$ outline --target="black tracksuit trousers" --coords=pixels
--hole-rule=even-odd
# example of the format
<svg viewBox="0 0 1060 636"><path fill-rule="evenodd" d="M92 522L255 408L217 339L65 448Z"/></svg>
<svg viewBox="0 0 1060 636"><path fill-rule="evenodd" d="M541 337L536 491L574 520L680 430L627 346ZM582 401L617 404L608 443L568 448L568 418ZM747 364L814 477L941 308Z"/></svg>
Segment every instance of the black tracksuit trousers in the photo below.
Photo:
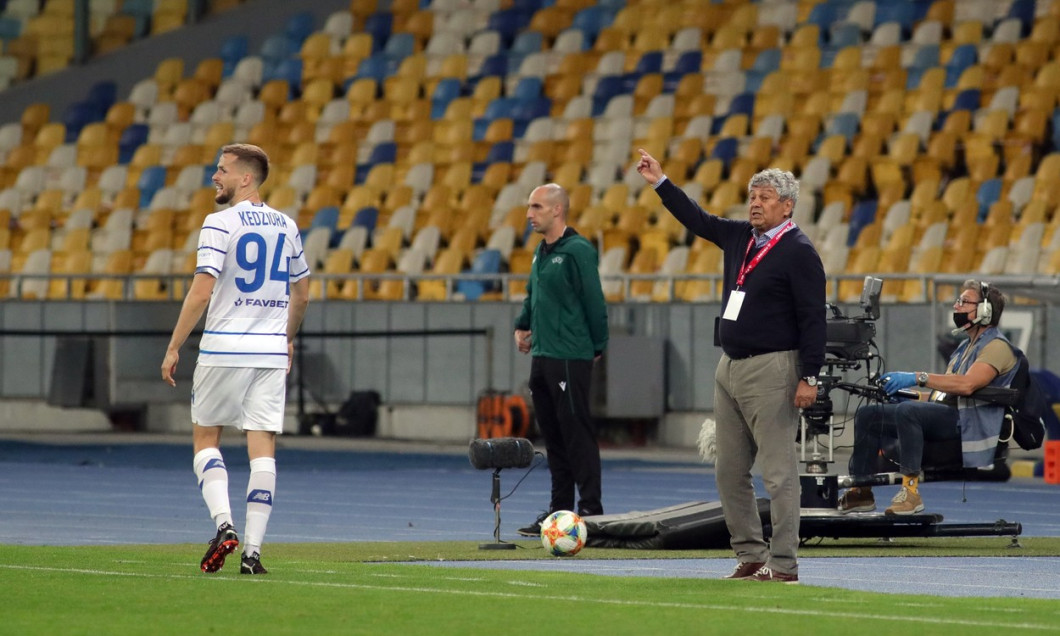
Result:
<svg viewBox="0 0 1060 636"><path fill-rule="evenodd" d="M533 357L529 382L537 422L545 444L551 476L551 492L550 511L570 510L584 516L603 514L600 455L595 424L589 413L589 393L593 361ZM575 509L575 488L580 498Z"/></svg>

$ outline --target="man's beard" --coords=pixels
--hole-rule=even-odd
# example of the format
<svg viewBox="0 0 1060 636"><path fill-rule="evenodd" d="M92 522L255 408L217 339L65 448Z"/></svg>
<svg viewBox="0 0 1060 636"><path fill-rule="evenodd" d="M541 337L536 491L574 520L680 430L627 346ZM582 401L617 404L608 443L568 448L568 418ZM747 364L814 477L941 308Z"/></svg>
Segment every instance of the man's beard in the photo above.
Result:
<svg viewBox="0 0 1060 636"><path fill-rule="evenodd" d="M229 203L232 199L235 193L231 190L223 189L215 196L215 203L223 205Z"/></svg>

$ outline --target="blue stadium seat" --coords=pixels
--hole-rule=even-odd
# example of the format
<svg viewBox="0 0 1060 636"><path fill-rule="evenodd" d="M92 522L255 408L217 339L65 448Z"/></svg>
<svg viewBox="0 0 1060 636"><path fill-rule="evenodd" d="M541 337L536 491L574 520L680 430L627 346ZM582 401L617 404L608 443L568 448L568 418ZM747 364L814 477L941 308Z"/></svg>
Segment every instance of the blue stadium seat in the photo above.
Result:
<svg viewBox="0 0 1060 636"><path fill-rule="evenodd" d="M823 31L829 28L838 18L838 16L835 4L826 1L813 5L807 18L806 23L816 25Z"/></svg>
<svg viewBox="0 0 1060 636"><path fill-rule="evenodd" d="M969 110L974 112L980 108L981 104L981 94L979 89L966 89L956 95L952 110Z"/></svg>
<svg viewBox="0 0 1060 636"><path fill-rule="evenodd" d="M2 40L6 43L19 37L22 29L22 24L20 20L14 18L4 17L0 17L0 40Z"/></svg>
<svg viewBox="0 0 1060 636"><path fill-rule="evenodd" d="M845 137L848 145L852 142L858 131L860 124L860 117L857 113L849 112L835 114L829 117L825 124L824 133L825 137L838 134Z"/></svg>
<svg viewBox="0 0 1060 636"><path fill-rule="evenodd" d="M619 76L606 76L600 77L592 95L592 116L595 117L602 115L608 103L614 96L628 92L623 77Z"/></svg>
<svg viewBox="0 0 1060 636"><path fill-rule="evenodd" d="M443 118L447 107L452 100L460 96L462 88L460 80L456 78L444 78L439 81L434 90L431 96L431 105L432 103L431 116L432 120L438 120Z"/></svg>
<svg viewBox="0 0 1060 636"><path fill-rule="evenodd" d="M750 70L744 72L744 91L758 94L760 90L765 78L774 71Z"/></svg>
<svg viewBox="0 0 1060 636"><path fill-rule="evenodd" d="M148 124L138 123L134 123L127 127L122 133L119 139L119 163L124 164L128 163L139 146L146 142L150 131Z"/></svg>
<svg viewBox="0 0 1060 636"><path fill-rule="evenodd" d="M472 92L477 84L483 77L496 76L504 77L508 74L509 62L508 55L504 52L491 55L485 58L480 66L477 74L468 78L467 83L468 92Z"/></svg>
<svg viewBox="0 0 1060 636"><path fill-rule="evenodd" d="M514 159L514 142L510 141L501 141L493 144L490 148L483 162L474 163L472 171L472 180L475 184L480 182L487 168L494 163L511 163Z"/></svg>
<svg viewBox="0 0 1060 636"><path fill-rule="evenodd" d="M314 32L315 28L315 18L312 12L304 11L295 14L288 19L284 28L284 35L292 44L296 48L300 48L308 36Z"/></svg>
<svg viewBox="0 0 1060 636"><path fill-rule="evenodd" d="M397 144L393 142L381 142L373 147L367 162L363 164L358 164L356 168L355 183L363 183L365 180L369 171L375 166L381 164L391 164L397 161Z"/></svg>
<svg viewBox="0 0 1060 636"><path fill-rule="evenodd" d="M543 8L554 4L554 0L514 0L511 4L511 8L532 13L533 13Z"/></svg>
<svg viewBox="0 0 1060 636"><path fill-rule="evenodd" d="M293 52L291 44L283 35L272 35L267 37L261 46L259 53L265 66L276 65L283 60L291 57Z"/></svg>
<svg viewBox="0 0 1060 636"><path fill-rule="evenodd" d="M393 74L396 69L391 63L385 55L378 53L370 56L360 62L355 78L368 78L375 79L380 85L388 77Z"/></svg>
<svg viewBox="0 0 1060 636"><path fill-rule="evenodd" d="M954 88L964 70L977 63L978 57L978 50L976 45L972 44L965 44L955 48L946 66L946 77L945 86L948 88Z"/></svg>
<svg viewBox="0 0 1060 636"><path fill-rule="evenodd" d="M1034 25L1036 14L1036 0L1012 0L1006 17L1019 19L1021 23L1021 33L1024 38L1029 35Z"/></svg>
<svg viewBox="0 0 1060 636"><path fill-rule="evenodd" d="M514 159L514 141L501 141L493 144L490 148L485 159L484 164L489 164L497 162L512 162Z"/></svg>
<svg viewBox="0 0 1060 636"><path fill-rule="evenodd" d="M289 98L294 99L299 93L302 82L302 78L303 64L300 58L293 57L282 60L276 65L265 64L263 70L262 77L262 81L266 82L277 79L285 80L289 87Z"/></svg>
<svg viewBox="0 0 1060 636"><path fill-rule="evenodd" d="M100 80L92 85L89 90L86 101L93 103L96 107L102 119L110 108L117 100L117 82L110 80Z"/></svg>
<svg viewBox="0 0 1060 636"><path fill-rule="evenodd" d="M378 12L368 16L365 20L363 27L363 31L372 35L374 44L373 47L373 52L378 52L390 36L392 28L393 18L392 14L388 12Z"/></svg>
<svg viewBox="0 0 1060 636"><path fill-rule="evenodd" d="M573 16L571 27L579 29L584 33L586 45L590 47L595 41L600 31L611 23L612 19L612 15L604 8L600 6L590 6L579 11Z"/></svg>
<svg viewBox="0 0 1060 636"><path fill-rule="evenodd" d="M482 139L488 127L493 120L502 118L509 119L513 119L512 112L518 102L515 98L507 97L498 97L490 101L483 113L483 116L475 119L473 123L473 139Z"/></svg>
<svg viewBox="0 0 1060 636"><path fill-rule="evenodd" d="M395 33L388 38L382 50L383 54L388 58L392 60L400 61L411 55L415 52L416 41L414 35L410 33Z"/></svg>
<svg viewBox="0 0 1060 636"><path fill-rule="evenodd" d="M366 207L358 210L355 214L351 227L357 227L355 226L365 227L369 235L374 231L378 220L379 210L374 207Z"/></svg>
<svg viewBox="0 0 1060 636"><path fill-rule="evenodd" d="M911 34L916 22L924 18L931 3L914 0L888 0L884 2L876 1L875 26L890 22L896 22L901 26L903 39L907 39Z"/></svg>
<svg viewBox="0 0 1060 636"><path fill-rule="evenodd" d="M663 92L670 93L674 92L683 77L688 74L700 72L702 64L702 51L698 50L692 50L681 53L675 62L673 69L664 73Z"/></svg>
<svg viewBox="0 0 1060 636"><path fill-rule="evenodd" d="M315 212L309 229L311 230L320 227L325 227L331 230L333 235L337 230L338 222L340 214L339 208L335 206L326 206L319 209Z"/></svg>
<svg viewBox="0 0 1060 636"><path fill-rule="evenodd" d="M850 247L854 246L861 231L867 226L872 224L875 220L877 211L878 203L877 199L870 199L857 202L852 210L850 219L847 246Z"/></svg>
<svg viewBox="0 0 1060 636"><path fill-rule="evenodd" d="M828 46L835 49L840 49L851 46L857 46L862 44L862 35L860 26L851 22L839 22L832 25L828 28L829 37L828 40Z"/></svg>
<svg viewBox="0 0 1060 636"><path fill-rule="evenodd" d="M978 221L981 223L985 221L988 215L990 206L999 199L1003 185L1003 180L1000 178L993 178L985 181L980 185L976 193L976 198L978 205Z"/></svg>
<svg viewBox="0 0 1060 636"><path fill-rule="evenodd" d="M502 256L499 250L493 249L483 249L474 258L469 273L476 274L499 274L502 260ZM500 291L500 280L466 280L457 281L456 291L463 294L467 300L477 300L483 293L496 291Z"/></svg>
<svg viewBox="0 0 1060 636"><path fill-rule="evenodd" d="M147 208L157 191L165 186L167 171L166 166L151 166L144 169L137 181L137 187L140 191L140 200L139 204L140 208Z"/></svg>
<svg viewBox="0 0 1060 636"><path fill-rule="evenodd" d="M532 13L516 9L504 9L495 12L489 16L486 28L494 30L500 34L502 42L502 47L506 49L510 48L517 34L528 25Z"/></svg>
<svg viewBox="0 0 1060 636"><path fill-rule="evenodd" d="M491 121L498 118L510 118L512 110L516 102L513 98L507 97L497 97L490 101L483 113L482 119L490 120Z"/></svg>
<svg viewBox="0 0 1060 636"><path fill-rule="evenodd" d="M761 51L757 54L749 70L768 73L779 69L782 55L781 49L777 48L769 48Z"/></svg>
<svg viewBox="0 0 1060 636"><path fill-rule="evenodd" d="M726 137L717 140L710 154L710 159L720 159L726 167L739 155L739 140L734 137Z"/></svg>
<svg viewBox="0 0 1060 636"><path fill-rule="evenodd" d="M753 115L756 98L756 94L752 92L744 92L737 95L731 100L728 115L739 114Z"/></svg>
<svg viewBox="0 0 1060 636"><path fill-rule="evenodd" d="M910 68L922 71L931 68L936 67L940 65L940 48L938 44L924 44L919 46L916 50L911 61Z"/></svg>
<svg viewBox="0 0 1060 636"><path fill-rule="evenodd" d="M141 38L148 34L150 27L150 23L154 8L154 0L124 0L121 6L120 13L132 16L135 20L135 38Z"/></svg>
<svg viewBox="0 0 1060 636"><path fill-rule="evenodd" d="M513 121L513 136L520 139L524 134L527 127L532 120L543 117L549 117L551 112L551 100L546 97L538 97L538 98L527 100L516 100L512 105L510 112L510 116Z"/></svg>
<svg viewBox="0 0 1060 636"><path fill-rule="evenodd" d="M80 101L70 104L66 109L63 116L63 123L65 126L65 143L72 143L76 142L82 129L86 124L103 120L103 113L101 113L97 105L89 101Z"/></svg>
<svg viewBox="0 0 1060 636"><path fill-rule="evenodd" d="M222 59L223 67L223 77L227 78L230 77L236 66L247 54L249 49L249 45L248 38L243 35L235 35L227 38L222 42L218 56Z"/></svg>
<svg viewBox="0 0 1060 636"><path fill-rule="evenodd" d="M632 72L641 75L651 73L658 73L662 72L663 60L663 51L647 51L642 54Z"/></svg>
<svg viewBox="0 0 1060 636"><path fill-rule="evenodd" d="M537 77L524 77L519 80L511 96L517 100L524 101L534 100L542 96L543 86L543 81Z"/></svg>
<svg viewBox="0 0 1060 636"><path fill-rule="evenodd" d="M543 34L537 31L523 31L517 35L513 41L509 50L509 56L521 58L532 53L539 52L543 49Z"/></svg>

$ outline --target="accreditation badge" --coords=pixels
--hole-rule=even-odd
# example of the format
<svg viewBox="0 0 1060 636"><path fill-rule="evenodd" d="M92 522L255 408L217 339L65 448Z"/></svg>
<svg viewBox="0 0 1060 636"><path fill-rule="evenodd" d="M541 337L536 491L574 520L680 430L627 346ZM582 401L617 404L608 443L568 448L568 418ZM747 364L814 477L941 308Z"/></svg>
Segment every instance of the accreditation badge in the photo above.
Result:
<svg viewBox="0 0 1060 636"><path fill-rule="evenodd" d="M738 318L745 296L745 292L738 290L733 290L730 294L725 310L723 314L723 319L734 321Z"/></svg>

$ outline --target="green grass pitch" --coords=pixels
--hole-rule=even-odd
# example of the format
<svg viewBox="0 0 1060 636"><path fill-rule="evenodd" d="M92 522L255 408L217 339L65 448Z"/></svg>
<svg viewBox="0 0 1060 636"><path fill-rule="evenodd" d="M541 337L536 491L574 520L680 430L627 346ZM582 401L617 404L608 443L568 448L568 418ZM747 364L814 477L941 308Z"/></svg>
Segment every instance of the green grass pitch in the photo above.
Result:
<svg viewBox="0 0 1060 636"><path fill-rule="evenodd" d="M1060 603L1047 600L1008 598L950 598L930 595L930 590L911 589L907 595L878 594L805 584L795 586L687 578L620 577L552 572L425 567L415 561L550 558L530 540L511 551L482 551L472 542L317 544L270 544L262 558L271 573L257 578L238 574L238 552L217 575L197 571L202 545L144 545L85 547L0 546L0 587L4 592L0 621L1 634L535 634L740 634L752 630L761 634L886 635L1059 633ZM902 540L883 546L873 542L836 542L803 549L803 558L839 556L980 556L1015 555L995 539ZM588 549L573 559L709 558L734 563L728 551L641 551ZM1060 539L1022 539L1021 557L1060 554Z"/></svg>

